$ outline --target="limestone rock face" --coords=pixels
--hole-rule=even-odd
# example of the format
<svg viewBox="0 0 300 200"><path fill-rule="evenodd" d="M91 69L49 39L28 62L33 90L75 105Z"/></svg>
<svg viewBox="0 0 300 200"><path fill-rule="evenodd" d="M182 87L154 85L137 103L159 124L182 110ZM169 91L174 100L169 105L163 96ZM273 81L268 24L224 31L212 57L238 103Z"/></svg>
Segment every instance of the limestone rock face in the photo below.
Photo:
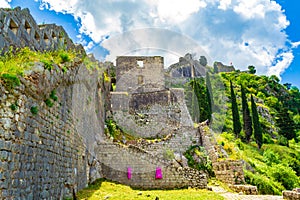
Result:
<svg viewBox="0 0 300 200"><path fill-rule="evenodd" d="M188 79L186 78L200 77L204 77L206 73L206 69L205 66L207 65L202 65L206 63L204 62L199 62L198 60L194 60L191 54L187 53L184 57L179 58L179 62L171 65L167 70L167 73L170 78L174 78L176 79L181 78Z"/></svg>

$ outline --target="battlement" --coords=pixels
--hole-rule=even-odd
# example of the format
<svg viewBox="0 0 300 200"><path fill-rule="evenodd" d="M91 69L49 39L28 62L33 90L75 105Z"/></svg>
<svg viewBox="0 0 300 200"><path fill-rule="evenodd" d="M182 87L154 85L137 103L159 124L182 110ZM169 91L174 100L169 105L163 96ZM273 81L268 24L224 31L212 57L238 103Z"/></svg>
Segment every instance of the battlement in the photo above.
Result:
<svg viewBox="0 0 300 200"><path fill-rule="evenodd" d="M19 7L12 9L0 8L0 49L2 49L2 53L9 51L10 47L17 48L21 48L28 47L32 50L39 51L43 51L56 50L60 48L67 49L75 49L85 55L85 49L80 45L74 44L62 26L58 26L54 24L46 24L38 25L30 13L29 9L22 9Z"/></svg>

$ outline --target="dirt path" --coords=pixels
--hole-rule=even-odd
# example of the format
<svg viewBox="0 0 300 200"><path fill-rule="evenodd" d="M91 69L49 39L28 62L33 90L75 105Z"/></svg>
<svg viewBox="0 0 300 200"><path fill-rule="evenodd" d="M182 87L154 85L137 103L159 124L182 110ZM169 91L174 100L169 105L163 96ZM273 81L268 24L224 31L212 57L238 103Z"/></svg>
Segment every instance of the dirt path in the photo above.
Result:
<svg viewBox="0 0 300 200"><path fill-rule="evenodd" d="M219 186L211 186L212 190L215 192L219 194L228 200L281 200L284 198L281 196L263 195L241 195L237 193L232 193L227 191L221 187Z"/></svg>

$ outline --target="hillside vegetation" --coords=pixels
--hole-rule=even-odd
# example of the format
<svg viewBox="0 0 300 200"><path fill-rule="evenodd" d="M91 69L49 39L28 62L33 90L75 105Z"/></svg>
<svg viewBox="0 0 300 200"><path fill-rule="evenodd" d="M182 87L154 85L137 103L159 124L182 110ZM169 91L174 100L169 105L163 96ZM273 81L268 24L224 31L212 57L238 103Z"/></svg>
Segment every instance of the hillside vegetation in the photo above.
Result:
<svg viewBox="0 0 300 200"><path fill-rule="evenodd" d="M222 125L218 123L220 115L218 108L226 108L225 119L223 125L216 134L217 143L223 147L231 159L241 159L245 161L244 168L246 182L257 186L260 193L265 194L281 194L282 190L288 189L289 190L300 186L300 146L299 142L300 138L300 93L298 88L288 84L280 84L278 78L274 75L269 77L254 75L255 71L243 72L236 71L227 73L209 74L213 86L219 79L224 83L225 100L221 101L217 96L213 99L216 109L212 116L213 124Z"/></svg>

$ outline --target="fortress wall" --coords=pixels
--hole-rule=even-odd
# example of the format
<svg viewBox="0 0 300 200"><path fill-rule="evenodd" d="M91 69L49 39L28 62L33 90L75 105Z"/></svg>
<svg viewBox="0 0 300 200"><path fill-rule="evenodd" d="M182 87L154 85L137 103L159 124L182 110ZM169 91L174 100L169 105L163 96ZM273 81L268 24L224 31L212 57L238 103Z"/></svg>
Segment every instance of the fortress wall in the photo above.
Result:
<svg viewBox="0 0 300 200"><path fill-rule="evenodd" d="M19 48L28 47L33 50L39 51L56 50L60 48L67 49L73 49L78 51L84 55L86 54L82 46L74 44L66 32L63 27L52 24L47 24L37 25L37 24L31 15L29 9L22 9L19 7L14 8L16 9L0 8L0 48L2 53L9 51L11 47L15 48Z"/></svg>
<svg viewBox="0 0 300 200"><path fill-rule="evenodd" d="M64 73L56 66L54 70L45 70L38 63L27 79L22 78L20 86L10 91L2 81L0 85L0 190L0 199L63 199L67 197L71 197L73 192L83 188L91 181L101 176L94 149L103 134L103 119L100 115L103 111L101 103L101 92L97 72L89 72L82 63L72 63L73 67ZM51 99L50 95L55 89L57 100ZM47 98L53 103L52 107L47 106L45 102Z"/></svg>

